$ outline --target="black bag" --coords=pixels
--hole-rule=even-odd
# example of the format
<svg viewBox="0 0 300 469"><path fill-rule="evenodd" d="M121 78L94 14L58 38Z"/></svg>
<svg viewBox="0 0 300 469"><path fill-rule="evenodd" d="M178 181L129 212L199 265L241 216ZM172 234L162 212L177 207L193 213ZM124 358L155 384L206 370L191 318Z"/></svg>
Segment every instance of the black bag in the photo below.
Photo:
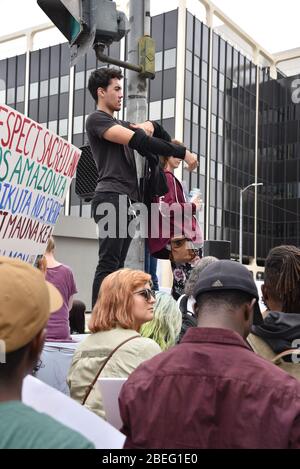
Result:
<svg viewBox="0 0 300 469"><path fill-rule="evenodd" d="M167 181L165 174L159 163L155 164L151 163L147 159L145 167L145 172L143 188L142 195L143 193L143 200L146 205L149 206L155 197L161 197L169 192Z"/></svg>
<svg viewBox="0 0 300 469"><path fill-rule="evenodd" d="M77 166L75 186L75 192L77 196L87 202L90 202L93 198L97 184L98 178L98 173L96 165L89 145L85 145L79 148L82 152Z"/></svg>

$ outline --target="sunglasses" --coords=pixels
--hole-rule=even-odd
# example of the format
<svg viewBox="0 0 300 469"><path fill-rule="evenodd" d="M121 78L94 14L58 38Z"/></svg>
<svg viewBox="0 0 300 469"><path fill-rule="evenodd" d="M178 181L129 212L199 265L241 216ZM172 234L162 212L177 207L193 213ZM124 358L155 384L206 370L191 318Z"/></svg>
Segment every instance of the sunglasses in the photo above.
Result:
<svg viewBox="0 0 300 469"><path fill-rule="evenodd" d="M146 301L150 301L151 298L156 298L155 290L148 289L144 289L133 293L135 294L139 294L139 295L143 296Z"/></svg>

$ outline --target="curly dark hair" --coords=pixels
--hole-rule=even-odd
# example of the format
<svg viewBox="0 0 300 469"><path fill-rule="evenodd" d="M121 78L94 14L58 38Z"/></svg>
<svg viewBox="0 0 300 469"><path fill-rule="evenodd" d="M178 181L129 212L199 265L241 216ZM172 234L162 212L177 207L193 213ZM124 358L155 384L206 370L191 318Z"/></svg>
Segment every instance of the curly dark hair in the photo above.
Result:
<svg viewBox="0 0 300 469"><path fill-rule="evenodd" d="M92 72L89 78L88 84L88 88L92 97L97 104L98 98L97 91L99 87L105 89L109 86L111 80L115 78L121 80L123 77L122 73L120 69L103 67Z"/></svg>
<svg viewBox="0 0 300 469"><path fill-rule="evenodd" d="M265 267L264 282L270 291L270 293L274 299L279 300L282 304L282 312L299 314L300 312L299 302L300 298L300 249L295 246L289 245L284 245L273 248L269 253L266 260Z"/></svg>

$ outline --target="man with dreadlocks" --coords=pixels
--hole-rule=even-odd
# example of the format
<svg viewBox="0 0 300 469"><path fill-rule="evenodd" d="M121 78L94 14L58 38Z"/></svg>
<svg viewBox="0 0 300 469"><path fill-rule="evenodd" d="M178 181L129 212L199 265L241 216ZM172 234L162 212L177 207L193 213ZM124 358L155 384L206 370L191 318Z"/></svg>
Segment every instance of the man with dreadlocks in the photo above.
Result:
<svg viewBox="0 0 300 469"><path fill-rule="evenodd" d="M279 246L272 249L267 257L265 267L265 279L262 287L263 299L269 311L262 324L258 325L252 327L252 334L249 335L247 340L255 352L267 359L272 361L290 374L300 379L300 349L297 353L297 342L300 346L300 249L291 245L289 246Z"/></svg>

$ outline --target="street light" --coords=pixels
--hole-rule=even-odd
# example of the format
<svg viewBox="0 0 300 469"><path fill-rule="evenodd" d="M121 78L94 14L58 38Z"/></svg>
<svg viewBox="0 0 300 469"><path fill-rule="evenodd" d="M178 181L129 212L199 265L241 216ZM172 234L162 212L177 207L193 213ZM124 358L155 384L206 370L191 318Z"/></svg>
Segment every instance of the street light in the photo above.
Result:
<svg viewBox="0 0 300 469"><path fill-rule="evenodd" d="M252 187L263 186L263 183L253 183L240 190L240 224L239 243L239 261L242 265L243 262L242 259L243 245L242 247L243 239L243 193L247 191L248 189Z"/></svg>

